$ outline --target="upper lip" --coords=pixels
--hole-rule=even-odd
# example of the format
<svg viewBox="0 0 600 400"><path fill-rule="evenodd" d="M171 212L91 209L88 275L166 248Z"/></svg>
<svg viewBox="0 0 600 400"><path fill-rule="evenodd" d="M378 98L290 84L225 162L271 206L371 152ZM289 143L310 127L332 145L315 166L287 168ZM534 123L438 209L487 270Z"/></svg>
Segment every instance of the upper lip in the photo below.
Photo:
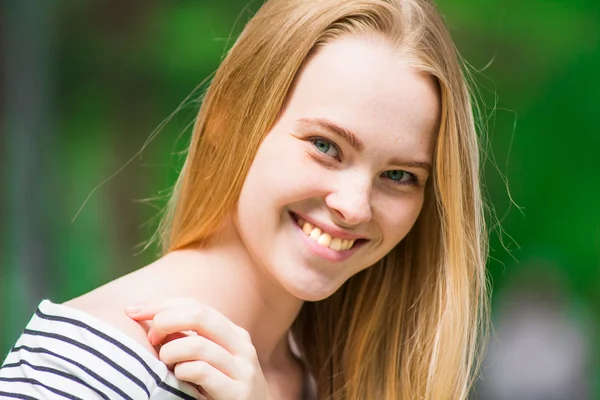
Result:
<svg viewBox="0 0 600 400"><path fill-rule="evenodd" d="M320 228L324 233L327 233L333 237L336 237L342 239L362 239L366 240L367 238L363 236L354 235L324 223L319 222L315 222L314 220L310 218L295 212L291 213L298 218L300 218L316 227Z"/></svg>

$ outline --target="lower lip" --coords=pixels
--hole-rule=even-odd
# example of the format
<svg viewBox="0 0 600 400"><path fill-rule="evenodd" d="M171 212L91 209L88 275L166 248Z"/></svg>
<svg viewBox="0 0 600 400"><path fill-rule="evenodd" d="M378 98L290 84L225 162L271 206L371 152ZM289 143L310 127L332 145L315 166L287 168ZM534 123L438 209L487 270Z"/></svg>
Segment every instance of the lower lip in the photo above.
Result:
<svg viewBox="0 0 600 400"><path fill-rule="evenodd" d="M302 239L310 251L317 255L330 261L337 262L343 261L347 259L351 256L362 246L363 242L355 243L353 247L347 250L343 250L339 251L320 245L314 240L308 237L303 231L294 218L291 214L289 214L291 221L296 228L296 230L300 235Z"/></svg>

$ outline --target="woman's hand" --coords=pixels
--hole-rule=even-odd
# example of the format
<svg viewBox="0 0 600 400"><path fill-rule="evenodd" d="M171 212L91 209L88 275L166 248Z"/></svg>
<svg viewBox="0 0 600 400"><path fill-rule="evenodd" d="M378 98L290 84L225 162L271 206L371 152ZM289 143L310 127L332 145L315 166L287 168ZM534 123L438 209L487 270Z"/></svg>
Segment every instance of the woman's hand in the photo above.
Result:
<svg viewBox="0 0 600 400"><path fill-rule="evenodd" d="M162 345L159 351L159 359L172 369L177 378L197 385L214 400L265 400L270 399L266 382L248 331L236 325L216 310L191 298L174 298L167 300L146 303L126 309L127 314L136 321L152 320L152 326L147 335L152 346Z"/></svg>

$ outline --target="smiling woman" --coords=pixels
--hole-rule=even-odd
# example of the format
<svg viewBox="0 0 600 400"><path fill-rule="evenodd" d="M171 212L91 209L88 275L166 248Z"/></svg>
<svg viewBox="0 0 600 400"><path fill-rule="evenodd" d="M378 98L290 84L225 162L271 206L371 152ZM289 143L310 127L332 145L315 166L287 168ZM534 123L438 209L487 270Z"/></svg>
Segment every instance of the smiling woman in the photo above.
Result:
<svg viewBox="0 0 600 400"><path fill-rule="evenodd" d="M314 301L329 297L351 277L380 260L402 240L413 226L422 207L428 171L406 164L432 163L440 111L437 87L434 78L405 66L406 61L384 38L374 33L342 37L322 47L308 59L298 76L284 108L259 147L241 190L236 211L237 230L246 247L285 288L297 298ZM320 246L299 246L295 233L301 229L289 229L285 223L291 220L280 216L287 213L309 222L316 228L309 234ZM338 254L321 248L334 237L343 239L341 231L359 240L346 253ZM340 262L331 265L319 259L323 257Z"/></svg>
<svg viewBox="0 0 600 400"><path fill-rule="evenodd" d="M62 305L45 300L0 370L0 391L21 398L56 397L72 392L83 398L112 398L309 399L467 399L476 367L486 308L485 278L486 242L479 185L479 155L469 93L453 43L434 5L422 0L269 0L250 21L218 69L201 105L184 166L157 236L164 244L164 256L154 263Z"/></svg>

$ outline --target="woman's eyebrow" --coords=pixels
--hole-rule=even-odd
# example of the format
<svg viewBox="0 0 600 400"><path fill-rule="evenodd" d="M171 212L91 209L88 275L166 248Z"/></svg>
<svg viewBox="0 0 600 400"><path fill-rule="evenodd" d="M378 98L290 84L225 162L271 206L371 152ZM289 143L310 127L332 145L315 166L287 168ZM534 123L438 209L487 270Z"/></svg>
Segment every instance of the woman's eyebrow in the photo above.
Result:
<svg viewBox="0 0 600 400"><path fill-rule="evenodd" d="M390 161L390 164L401 167L406 168L416 168L421 169L427 172L427 173L431 173L432 167L430 163L426 161L406 160L395 158Z"/></svg>
<svg viewBox="0 0 600 400"><path fill-rule="evenodd" d="M309 127L322 129L339 136L347 141L353 148L359 152L364 149L364 145L362 141L350 130L331 121L323 118L304 117L295 121L298 123Z"/></svg>
<svg viewBox="0 0 600 400"><path fill-rule="evenodd" d="M301 125L314 129L322 129L337 135L344 139L356 150L360 152L364 149L364 143L351 131L338 124L324 118L306 117L298 119L296 122ZM390 161L390 163L401 167L418 168L430 173L432 169L432 165L427 161L409 160L398 159L396 158Z"/></svg>

